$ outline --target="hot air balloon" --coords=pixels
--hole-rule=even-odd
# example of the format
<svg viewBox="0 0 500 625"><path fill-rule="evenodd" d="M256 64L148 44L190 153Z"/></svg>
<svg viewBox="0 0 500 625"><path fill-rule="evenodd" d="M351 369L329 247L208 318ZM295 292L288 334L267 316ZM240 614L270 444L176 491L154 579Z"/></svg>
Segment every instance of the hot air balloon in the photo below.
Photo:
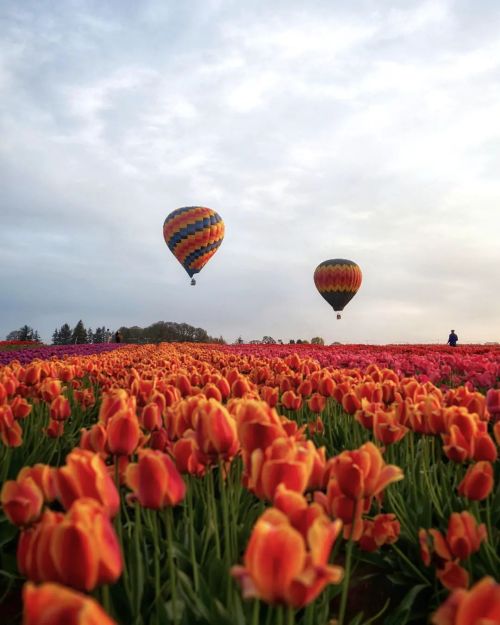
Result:
<svg viewBox="0 0 500 625"><path fill-rule="evenodd" d="M179 208L170 213L165 220L163 227L163 233L166 244L191 278L191 286L196 284L193 275L199 272L215 253L221 244L224 236L225 229L223 220L217 212L209 208L197 206Z"/></svg>
<svg viewBox="0 0 500 625"><path fill-rule="evenodd" d="M323 262L317 267L314 273L314 282L319 292L322 296L332 307L334 311L338 311L337 319L341 318L340 312L354 296L360 287L362 280L362 275L360 267L354 262L346 259L331 259Z"/></svg>

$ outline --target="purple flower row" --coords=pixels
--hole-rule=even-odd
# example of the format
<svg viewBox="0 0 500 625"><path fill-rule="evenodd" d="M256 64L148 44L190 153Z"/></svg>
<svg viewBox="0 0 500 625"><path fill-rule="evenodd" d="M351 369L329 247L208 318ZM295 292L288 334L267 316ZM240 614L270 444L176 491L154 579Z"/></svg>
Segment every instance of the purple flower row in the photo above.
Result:
<svg viewBox="0 0 500 625"><path fill-rule="evenodd" d="M0 352L0 366L6 365L15 360L19 361L22 365L26 365L35 359L49 359L53 357L60 359L69 356L83 356L102 353L114 350L123 346L123 344L111 343L100 343L98 344L75 344L47 346L41 346L31 349L24 349L13 351Z"/></svg>

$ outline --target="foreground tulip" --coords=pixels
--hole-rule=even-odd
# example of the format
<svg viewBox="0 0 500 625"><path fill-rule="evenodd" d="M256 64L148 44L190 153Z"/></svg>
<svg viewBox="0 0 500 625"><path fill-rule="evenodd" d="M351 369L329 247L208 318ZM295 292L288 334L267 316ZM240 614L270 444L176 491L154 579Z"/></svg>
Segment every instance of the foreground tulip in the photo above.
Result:
<svg viewBox="0 0 500 625"><path fill-rule="evenodd" d="M431 621L433 625L500 625L500 586L492 577L485 577L477 583L468 591L463 589L455 590L438 609L433 615Z"/></svg>
<svg viewBox="0 0 500 625"><path fill-rule="evenodd" d="M3 485L0 496L1 505L6 516L14 525L25 526L37 521L41 514L44 501L43 493L31 477L27 477L23 479L5 481Z"/></svg>
<svg viewBox="0 0 500 625"><path fill-rule="evenodd" d="M478 501L485 499L489 496L493 488L494 481L493 474L493 465L489 462L481 461L474 464L469 467L464 478L458 487L458 492L461 496L471 500Z"/></svg>
<svg viewBox="0 0 500 625"><path fill-rule="evenodd" d="M100 503L105 509L110 517L114 517L118 511L120 503L119 495L115 485L107 470L106 466L99 455L85 450L75 449L66 457L66 465L58 469L56 478L58 497L65 508L69 509L75 500L81 497L91 497Z"/></svg>
<svg viewBox="0 0 500 625"><path fill-rule="evenodd" d="M270 508L260 517L253 529L244 557L244 566L234 566L230 573L240 581L244 598L257 597L268 603L289 605L295 608L301 608L314 600L328 584L339 583L342 578L342 568L327 564L331 549L338 535L340 525L329 521L323 515L316 518L308 529L306 538L292 526L288 517L278 509Z"/></svg>
<svg viewBox="0 0 500 625"><path fill-rule="evenodd" d="M143 507L157 510L169 506L175 506L184 498L186 489L184 481L171 458L162 452L147 449L139 451L139 463L128 464L125 474L126 485L134 491L133 495Z"/></svg>
<svg viewBox="0 0 500 625"><path fill-rule="evenodd" d="M140 429L138 420L135 411L128 409L117 411L110 419L107 424L107 445L111 454L129 456L135 451L139 443L140 437Z"/></svg>
<svg viewBox="0 0 500 625"><path fill-rule="evenodd" d="M23 531L18 546L18 565L20 572L32 581L38 582L51 581L62 583L77 589L89 591L102 584L114 583L122 573L122 558L116 535L110 521L102 507L94 499L82 498L74 503L66 515L46 511L38 524L31 529Z"/></svg>
<svg viewBox="0 0 500 625"><path fill-rule="evenodd" d="M19 473L17 479L18 481L28 477L32 478L41 491L42 491L45 502L51 502L55 500L57 495L57 483L56 481L57 469L53 467L40 463L38 463L32 467L23 467Z"/></svg>
<svg viewBox="0 0 500 625"><path fill-rule="evenodd" d="M380 451L374 444L369 442L361 446L358 450L343 452L331 460L331 470L330 474L336 478L340 489L344 495L352 499L356 499L369 497L380 494L390 483L403 479L403 471L395 465L386 465Z"/></svg>
<svg viewBox="0 0 500 625"><path fill-rule="evenodd" d="M74 591L55 583L47 583L37 586L29 582L23 586L23 625L116 625L115 621L110 618L96 601L87 595Z"/></svg>

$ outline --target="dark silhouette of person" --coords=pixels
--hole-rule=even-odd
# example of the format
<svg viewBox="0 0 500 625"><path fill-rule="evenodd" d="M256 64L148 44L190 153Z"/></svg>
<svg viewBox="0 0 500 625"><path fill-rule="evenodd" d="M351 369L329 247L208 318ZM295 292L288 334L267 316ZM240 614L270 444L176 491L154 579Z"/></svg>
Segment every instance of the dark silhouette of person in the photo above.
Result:
<svg viewBox="0 0 500 625"><path fill-rule="evenodd" d="M120 343L122 342L122 338L120 332L118 331L116 331L115 336L115 341L116 343Z"/></svg>
<svg viewBox="0 0 500 625"><path fill-rule="evenodd" d="M447 344L448 344L453 347L457 347L456 346L458 340L458 337L453 329L452 329L448 339Z"/></svg>

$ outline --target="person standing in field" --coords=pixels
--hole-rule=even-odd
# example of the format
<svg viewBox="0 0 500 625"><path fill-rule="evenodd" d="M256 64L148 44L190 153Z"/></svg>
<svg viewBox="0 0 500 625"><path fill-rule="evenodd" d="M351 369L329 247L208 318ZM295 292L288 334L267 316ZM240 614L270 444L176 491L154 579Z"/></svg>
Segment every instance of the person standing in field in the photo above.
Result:
<svg viewBox="0 0 500 625"><path fill-rule="evenodd" d="M116 343L120 343L122 342L122 338L120 332L117 330L115 334L115 341Z"/></svg>
<svg viewBox="0 0 500 625"><path fill-rule="evenodd" d="M452 329L448 339L447 344L448 344L453 347L457 347L456 346L458 340L458 337L453 329Z"/></svg>

